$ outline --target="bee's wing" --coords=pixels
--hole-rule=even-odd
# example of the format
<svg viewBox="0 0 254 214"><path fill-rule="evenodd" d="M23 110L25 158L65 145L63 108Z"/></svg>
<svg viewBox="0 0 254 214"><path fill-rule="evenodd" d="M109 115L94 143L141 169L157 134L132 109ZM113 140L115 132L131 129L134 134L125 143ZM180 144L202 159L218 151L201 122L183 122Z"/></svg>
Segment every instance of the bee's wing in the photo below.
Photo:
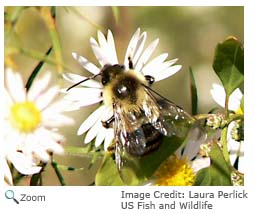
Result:
<svg viewBox="0 0 254 214"><path fill-rule="evenodd" d="M187 135L188 131L195 121L196 120L181 108L172 102L165 98L160 95L149 87L145 87L145 90L148 97L147 100L152 100L149 102L153 102L152 115L157 115L155 120L151 121L150 122L156 130L157 130L164 135L169 137L174 136L178 137L183 138ZM155 113L156 111L160 113ZM150 112L149 115L151 114Z"/></svg>
<svg viewBox="0 0 254 214"><path fill-rule="evenodd" d="M114 120L115 143L115 159L118 171L121 178L123 182L127 184L131 184L133 180L131 180L138 176L140 179L142 175L140 175L141 171L139 164L136 157L132 154L140 155L144 154L144 152L146 145L146 140L145 135L142 128L139 124L138 120L133 112L131 112L127 115L123 113L120 106L115 103L113 108L114 110L114 114L115 122Z"/></svg>
<svg viewBox="0 0 254 214"><path fill-rule="evenodd" d="M115 103L113 108L114 110L114 116L115 120L114 123L115 141L116 149L115 147L116 158L116 162L119 169L120 169L124 161L121 159L127 155L129 155L125 153L131 153L131 151L135 151L138 154L143 154L146 146L146 139L142 128L141 127L140 122L136 115L135 116L134 112L129 112L128 114L122 113L121 107Z"/></svg>
<svg viewBox="0 0 254 214"><path fill-rule="evenodd" d="M152 122L153 127L161 133L166 136L171 137L176 137L184 141L188 142L188 146L193 148L197 148L197 144L204 143L207 138L207 134L204 128L202 127L201 122L197 120L186 112L180 107L175 104L169 100L163 97L159 94L150 88L145 86L146 93L148 94L149 98L155 102L159 112L160 112L159 116L155 122Z"/></svg>

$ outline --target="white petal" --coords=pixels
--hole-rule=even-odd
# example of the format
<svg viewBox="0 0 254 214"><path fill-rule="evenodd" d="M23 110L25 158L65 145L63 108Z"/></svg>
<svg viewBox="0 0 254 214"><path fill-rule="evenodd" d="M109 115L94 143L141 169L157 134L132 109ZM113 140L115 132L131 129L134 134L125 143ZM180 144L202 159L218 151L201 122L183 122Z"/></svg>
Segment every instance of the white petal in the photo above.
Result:
<svg viewBox="0 0 254 214"><path fill-rule="evenodd" d="M32 159L26 156L23 153L17 152L13 153L8 155L8 159L12 162L14 166L20 173L25 175L29 175L37 173L41 170L41 167L36 166Z"/></svg>
<svg viewBox="0 0 254 214"><path fill-rule="evenodd" d="M107 133L104 143L104 150L106 151L111 144L114 138L114 129L113 128L109 128L108 130L107 128Z"/></svg>
<svg viewBox="0 0 254 214"><path fill-rule="evenodd" d="M97 34L98 42L100 47L105 47L107 45L107 41L104 35L101 31L98 31Z"/></svg>
<svg viewBox="0 0 254 214"><path fill-rule="evenodd" d="M41 95L37 97L35 101L38 108L41 110L47 107L59 93L59 87L55 86L53 87L52 87L45 92L41 94Z"/></svg>
<svg viewBox="0 0 254 214"><path fill-rule="evenodd" d="M159 39L157 39L153 41L144 51L137 63L135 67L136 72L137 71L140 71L142 68L146 63L149 59L152 54L157 46L159 42Z"/></svg>
<svg viewBox="0 0 254 214"><path fill-rule="evenodd" d="M127 68L128 68L129 62L128 58L133 56L135 48L136 48L140 33L140 28L138 28L132 37L127 48L124 60L124 64L126 67Z"/></svg>
<svg viewBox="0 0 254 214"><path fill-rule="evenodd" d="M210 158L205 158L201 157L199 158L198 158L193 161L192 160L191 166L192 164L192 168L195 173L199 171L200 169L205 168L209 166L210 166Z"/></svg>
<svg viewBox="0 0 254 214"><path fill-rule="evenodd" d="M130 55L131 58L134 66L135 67L138 60L143 50L147 35L146 32L143 32L140 37L135 48L133 55Z"/></svg>
<svg viewBox="0 0 254 214"><path fill-rule="evenodd" d="M4 139L3 137L4 142L9 142L5 144L4 149L5 154L9 153L16 150L16 149L22 142L22 137L19 132L10 125L5 124L7 125L6 126L4 130ZM19 140L19 141L17 140L18 138Z"/></svg>
<svg viewBox="0 0 254 214"><path fill-rule="evenodd" d="M240 157L239 155L238 169L239 171L243 173L246 165L245 164L243 158L244 158L242 154Z"/></svg>
<svg viewBox="0 0 254 214"><path fill-rule="evenodd" d="M85 138L84 143L86 144L92 141L100 131L102 127L101 121L98 120L91 128L87 133Z"/></svg>
<svg viewBox="0 0 254 214"><path fill-rule="evenodd" d="M186 139L188 140L188 141L185 146L184 151L182 155L183 158L188 158L188 160L191 160L197 156L200 150L200 145L205 142L206 138L206 135L203 130L198 127L193 127L190 131Z"/></svg>
<svg viewBox="0 0 254 214"><path fill-rule="evenodd" d="M49 161L50 157L48 153L47 154L46 150L40 148L36 148L38 149L34 150L34 155L39 158L42 162L47 163Z"/></svg>
<svg viewBox="0 0 254 214"><path fill-rule="evenodd" d="M63 73L63 78L73 83L77 83L85 79L87 79L87 77L78 75L76 74L69 73L65 73L64 75ZM80 84L80 86L83 86L91 88L102 88L102 86L98 81L91 79L92 80L88 80ZM66 94L67 93L69 92L65 90Z"/></svg>
<svg viewBox="0 0 254 214"><path fill-rule="evenodd" d="M26 97L26 94L23 81L20 74L16 72L14 72L10 69L6 69L6 86L10 94L10 95L15 102L20 102L25 101Z"/></svg>
<svg viewBox="0 0 254 214"><path fill-rule="evenodd" d="M43 113L48 114L46 113L53 114L58 113L66 111L66 109L68 109L71 104L71 102L66 100L59 100L53 103L45 109L44 108Z"/></svg>
<svg viewBox="0 0 254 214"><path fill-rule="evenodd" d="M215 102L222 107L225 107L225 98L226 96L225 91L223 87L217 84L212 84L212 88L213 87L210 91L211 94Z"/></svg>
<svg viewBox="0 0 254 214"><path fill-rule="evenodd" d="M5 93L2 95L4 98L2 102L0 104L1 105L0 108L4 111L2 112L5 117L8 115L9 115L10 109L13 104L13 101L11 97L10 96L10 95L7 90L2 91Z"/></svg>
<svg viewBox="0 0 254 214"><path fill-rule="evenodd" d="M142 69L142 73L145 75L151 75L151 73L157 71L158 66L159 66L164 63L164 62L168 56L168 54L166 53L164 53L160 55L155 58L146 64Z"/></svg>
<svg viewBox="0 0 254 214"><path fill-rule="evenodd" d="M69 92L64 98L67 100L73 101L77 101L79 104L85 106L100 102L103 99L101 95L101 89L89 88L73 88L73 89L69 91Z"/></svg>
<svg viewBox="0 0 254 214"><path fill-rule="evenodd" d="M241 100L243 96L243 95L240 89L238 88L234 90L230 96L230 98L231 96L233 100L234 99Z"/></svg>
<svg viewBox="0 0 254 214"><path fill-rule="evenodd" d="M225 100L226 94L224 89L223 86L222 86L218 84L212 84L212 88L213 87L210 91L211 94L215 102L221 106L221 107L225 107ZM240 107L240 103L243 95L240 89L235 89L229 97L229 101L228 106L229 110L235 111L239 109Z"/></svg>
<svg viewBox="0 0 254 214"><path fill-rule="evenodd" d="M50 130L48 130L44 128L40 128L36 133L36 137L40 140L38 142L45 151L49 151L53 152L57 154L63 154L64 150L62 145L59 143L62 143L64 139L65 138L61 135L57 133Z"/></svg>
<svg viewBox="0 0 254 214"><path fill-rule="evenodd" d="M12 175L8 164L7 161L8 160L3 160L3 166L2 164L4 174L4 178L6 179L8 185L13 185Z"/></svg>
<svg viewBox="0 0 254 214"><path fill-rule="evenodd" d="M105 105L103 105L101 106L92 113L91 113L87 119L83 122L78 130L77 134L80 135L84 133L93 126L96 122L97 121L101 119L101 116L105 110Z"/></svg>
<svg viewBox="0 0 254 214"><path fill-rule="evenodd" d="M96 135L95 146L97 147L101 145L105 138L107 134L107 129L102 126L99 132L98 133L97 137Z"/></svg>
<svg viewBox="0 0 254 214"><path fill-rule="evenodd" d="M101 120L104 121L106 121L110 119L113 115L113 109L110 107L106 106L105 110L102 116L101 115Z"/></svg>
<svg viewBox="0 0 254 214"><path fill-rule="evenodd" d="M98 40L99 44L96 42L94 38L91 38L90 41L91 46L95 55L101 66L102 67L107 64L112 64L110 65L116 64L118 63L118 59L117 61L115 46L112 33L109 30L108 33L108 40L106 40L106 39L102 32L98 31Z"/></svg>
<svg viewBox="0 0 254 214"><path fill-rule="evenodd" d="M73 58L79 62L79 64L81 64L85 69L93 74L97 74L101 71L100 70L97 66L90 62L84 57L77 54L78 53L73 52L72 54Z"/></svg>
<svg viewBox="0 0 254 214"><path fill-rule="evenodd" d="M47 89L51 78L51 74L50 72L46 72L42 77L38 78L35 79L32 84L31 87L28 92L28 100L33 101L46 89Z"/></svg>
<svg viewBox="0 0 254 214"><path fill-rule="evenodd" d="M105 64L113 64L110 61L109 57L108 59L108 54L105 50L98 46L98 44L94 38L90 38L90 44L94 53L94 54L99 62L102 68Z"/></svg>
<svg viewBox="0 0 254 214"><path fill-rule="evenodd" d="M50 157L46 150L48 149L44 146L44 142L47 142L49 139L49 137L46 132L44 135L40 134L42 129L38 129L32 134L28 135L24 146L22 149L23 152L25 156L32 156L37 158L38 159L43 161L44 162L48 162ZM32 158L31 159L32 161Z"/></svg>
<svg viewBox="0 0 254 214"><path fill-rule="evenodd" d="M231 95L229 97L229 101L228 106L229 110L236 111L240 108L241 100L243 96L243 95L239 88L237 88L237 89L233 91Z"/></svg>
<svg viewBox="0 0 254 214"><path fill-rule="evenodd" d="M161 80L165 79L173 75L180 70L182 66L180 65L175 65L170 67L169 67L166 69L162 71L155 73L157 74L152 75L154 78L156 83L157 82Z"/></svg>
<svg viewBox="0 0 254 214"><path fill-rule="evenodd" d="M43 114L43 118L42 122L43 126L53 128L62 127L68 125L73 125L75 123L73 119L61 114Z"/></svg>
<svg viewBox="0 0 254 214"><path fill-rule="evenodd" d="M113 36L111 31L109 29L108 32L107 39L110 53L111 59L112 64L118 64L118 60L116 50Z"/></svg>
<svg viewBox="0 0 254 214"><path fill-rule="evenodd" d="M100 103L102 100L102 98L98 99L86 100L81 100L77 102L74 103L74 108L75 106L78 107L79 105L79 108L84 107L95 104Z"/></svg>

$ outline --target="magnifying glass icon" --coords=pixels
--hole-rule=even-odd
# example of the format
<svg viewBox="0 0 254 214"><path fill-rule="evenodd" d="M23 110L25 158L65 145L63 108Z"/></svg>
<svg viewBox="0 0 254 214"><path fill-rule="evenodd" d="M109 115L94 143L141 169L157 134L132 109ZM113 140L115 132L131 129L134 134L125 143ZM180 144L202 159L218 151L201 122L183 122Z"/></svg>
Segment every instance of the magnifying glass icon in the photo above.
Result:
<svg viewBox="0 0 254 214"><path fill-rule="evenodd" d="M14 193L14 191L12 190L7 190L5 193L5 197L8 199L12 199L13 200L18 204L19 204L19 202L16 198L15 200Z"/></svg>

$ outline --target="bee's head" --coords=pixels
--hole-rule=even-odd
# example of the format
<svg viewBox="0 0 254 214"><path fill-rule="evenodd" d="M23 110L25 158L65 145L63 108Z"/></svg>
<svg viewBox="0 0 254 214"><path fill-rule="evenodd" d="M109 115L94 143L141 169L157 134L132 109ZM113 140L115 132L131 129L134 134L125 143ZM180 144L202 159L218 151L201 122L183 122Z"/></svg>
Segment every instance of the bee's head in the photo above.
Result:
<svg viewBox="0 0 254 214"><path fill-rule="evenodd" d="M119 74L123 72L125 68L124 65L117 64L113 65L106 64L102 69L100 73L101 75L101 82L103 86L104 86L111 82L112 78L113 79Z"/></svg>
<svg viewBox="0 0 254 214"><path fill-rule="evenodd" d="M89 77L73 85L66 90L68 91L73 88L86 81L89 80L96 78L97 76L101 76L101 82L103 86L107 85L109 83L119 74L124 71L125 67L124 65L117 64L113 65L107 64L106 63L99 73Z"/></svg>

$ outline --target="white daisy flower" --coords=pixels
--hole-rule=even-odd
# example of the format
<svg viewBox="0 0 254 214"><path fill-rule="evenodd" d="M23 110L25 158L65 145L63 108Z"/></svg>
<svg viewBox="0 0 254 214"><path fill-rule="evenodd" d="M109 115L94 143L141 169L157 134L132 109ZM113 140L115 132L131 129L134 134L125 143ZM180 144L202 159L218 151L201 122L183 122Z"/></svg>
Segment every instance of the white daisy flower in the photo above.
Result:
<svg viewBox="0 0 254 214"><path fill-rule="evenodd" d="M62 154L64 150L61 144L63 143L64 137L58 133L58 128L62 126L73 124L73 120L62 114L63 113L67 104L65 100L55 100L59 94L59 87L55 86L48 88L51 77L50 71L46 73L40 78L36 78L28 92L26 90L20 74L12 71L11 69L7 69L6 72L5 86L4 119L4 155L7 161L13 164L16 169L22 174L28 175L36 173L40 171L41 167L37 166L39 161L48 162L50 157L48 152ZM8 172L7 179L10 180Z"/></svg>
<svg viewBox="0 0 254 214"><path fill-rule="evenodd" d="M213 87L210 91L213 98L216 103L222 107L225 108L225 104L226 94L224 89L221 85L217 84L212 84L212 88ZM235 89L229 97L228 109L235 112L239 111L242 97L244 96L238 87L237 89Z"/></svg>
<svg viewBox="0 0 254 214"><path fill-rule="evenodd" d="M242 172L243 166L242 167L243 161L240 160L243 158L243 149L242 142L237 141L233 139L231 133L236 124L235 120L229 124L228 129L227 137L228 143L228 148L230 156L230 160L232 165L236 162L237 158L239 158L238 163L238 170ZM228 106L229 110L234 111L234 112L239 114L243 114L243 112L240 106L243 95L239 88L237 88L229 97L229 102ZM215 102L221 106L221 107L225 107L225 100L226 94L224 88L220 85L216 84L212 84L213 87L210 92Z"/></svg>
<svg viewBox="0 0 254 214"><path fill-rule="evenodd" d="M129 62L128 58L131 58L134 70L144 75L149 75L155 78L155 82L166 78L174 74L181 69L181 65L173 65L176 63L177 59L166 61L168 54L164 53L150 60L151 56L159 43L159 39L156 39L145 48L144 47L147 36L146 32L141 33L139 27L132 37L127 48L123 62L119 62L117 56L114 39L110 30L109 29L106 37L101 33L103 32L98 31L98 42L93 38L90 39L90 43L93 51L99 63L99 67L89 61L85 58L75 53L72 54L75 59L88 71L94 75L99 74L104 65L108 64L112 65L117 64L123 64L128 71L129 66ZM98 146L104 142L104 148L106 151L114 136L113 129L111 128L105 129L100 121L105 121L112 117L113 113L112 106L108 106L104 104L102 95L103 89L103 85L99 82L95 80L89 80L80 84L81 87L72 88L67 94L65 98L74 102L74 109L79 109L79 108L97 103L102 103L99 108L95 111L83 122L78 131L78 136L86 132L87 132L84 143L88 143L95 139L95 145ZM70 73L64 75L65 79L73 83L76 83L85 79L86 77Z"/></svg>

